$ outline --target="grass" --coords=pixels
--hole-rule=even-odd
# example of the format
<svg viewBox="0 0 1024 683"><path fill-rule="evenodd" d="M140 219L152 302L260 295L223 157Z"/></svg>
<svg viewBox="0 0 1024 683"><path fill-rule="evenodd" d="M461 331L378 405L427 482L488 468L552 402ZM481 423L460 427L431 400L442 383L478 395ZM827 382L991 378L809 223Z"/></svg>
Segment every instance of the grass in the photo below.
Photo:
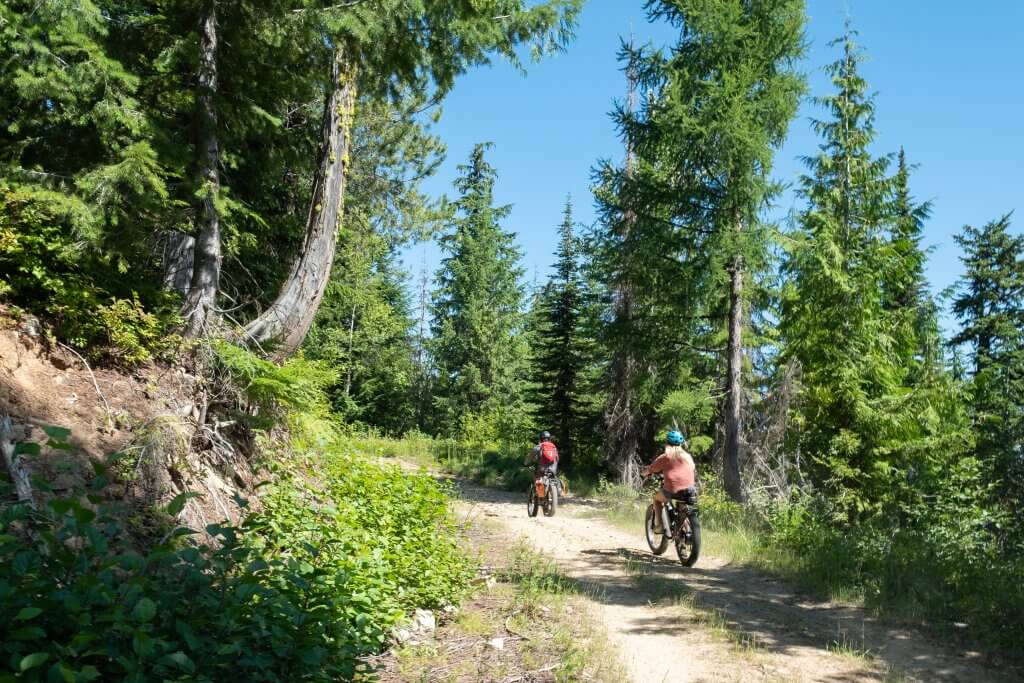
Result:
<svg viewBox="0 0 1024 683"><path fill-rule="evenodd" d="M619 682L627 677L616 659L608 657L609 647L606 635L589 613L589 607L573 581L561 573L554 561L521 542L512 543L498 530L480 525L473 530L474 541L492 553L484 561L501 567L494 576L498 583L490 587L484 584L476 595L462 605L455 619L440 627L433 638L398 648L385 661L379 676L382 683L413 681L466 683L484 680L533 680ZM500 650L490 644L501 639Z"/></svg>

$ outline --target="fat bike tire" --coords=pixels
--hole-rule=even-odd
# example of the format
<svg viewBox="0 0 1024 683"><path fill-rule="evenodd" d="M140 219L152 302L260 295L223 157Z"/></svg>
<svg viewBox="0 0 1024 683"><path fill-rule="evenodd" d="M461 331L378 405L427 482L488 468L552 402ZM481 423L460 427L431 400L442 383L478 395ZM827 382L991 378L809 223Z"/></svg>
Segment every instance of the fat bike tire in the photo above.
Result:
<svg viewBox="0 0 1024 683"><path fill-rule="evenodd" d="M654 529L655 517L655 509L653 504L650 504L646 510L644 523L646 540L651 550L654 555L662 555L667 549L669 542L669 536L665 533L657 534Z"/></svg>

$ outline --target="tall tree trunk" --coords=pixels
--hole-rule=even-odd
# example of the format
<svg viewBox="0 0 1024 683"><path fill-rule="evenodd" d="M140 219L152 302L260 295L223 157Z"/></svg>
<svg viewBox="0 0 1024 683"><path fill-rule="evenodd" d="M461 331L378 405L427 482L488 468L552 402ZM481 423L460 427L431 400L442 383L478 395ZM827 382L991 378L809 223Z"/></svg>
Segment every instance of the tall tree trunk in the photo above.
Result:
<svg viewBox="0 0 1024 683"><path fill-rule="evenodd" d="M637 486L641 483L639 454L641 422L634 389L637 362L633 349L633 280L630 235L637 219L636 212L628 205L623 214L621 232L623 239L622 267L624 275L618 286L614 306L615 321L627 329L618 331L617 349L612 360L612 387L603 415L606 431L605 458L622 485ZM636 155L632 138L627 136L625 170L626 179L631 179L635 173ZM627 69L628 89L628 106L631 113L635 110L636 75L632 65Z"/></svg>
<svg viewBox="0 0 1024 683"><path fill-rule="evenodd" d="M331 75L332 91L326 103L323 118L320 166L314 182L302 247L277 298L267 310L247 326L245 331L248 338L258 343L275 342L275 357L283 358L293 353L303 341L312 323L327 285L336 250L336 238L343 207L346 174L349 164L350 138L356 94L355 66L346 59L343 49L339 47L335 51Z"/></svg>
<svg viewBox="0 0 1024 683"><path fill-rule="evenodd" d="M730 296L728 342L727 394L725 424L725 444L723 456L723 475L726 492L734 501L742 502L743 494L739 468L742 428L742 297L743 269L742 256L736 255L730 267Z"/></svg>
<svg viewBox="0 0 1024 683"><path fill-rule="evenodd" d="M216 0L211 0L204 10L200 25L200 51L197 100L198 108L198 171L203 190L198 215L200 230L195 243L191 280L182 311L185 320L184 335L192 338L204 335L216 318L216 301L219 290L219 278L222 259L220 229L220 218L216 203L220 188L219 171L220 159L215 98L218 86L217 54L218 46L216 11Z"/></svg>
<svg viewBox="0 0 1024 683"><path fill-rule="evenodd" d="M612 363L613 383L604 414L606 433L606 458L622 484L632 486L639 485L639 433L640 427L634 393L636 362L632 349L628 348L630 335L620 333L620 346ZM631 327L632 307L632 292L628 284L617 293L616 320Z"/></svg>

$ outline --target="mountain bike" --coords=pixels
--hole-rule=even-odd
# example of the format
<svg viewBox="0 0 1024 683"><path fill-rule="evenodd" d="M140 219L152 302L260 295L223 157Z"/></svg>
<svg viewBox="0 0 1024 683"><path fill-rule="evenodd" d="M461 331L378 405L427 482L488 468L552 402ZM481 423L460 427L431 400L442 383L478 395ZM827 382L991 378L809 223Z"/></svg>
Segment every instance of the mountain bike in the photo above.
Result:
<svg viewBox="0 0 1024 683"><path fill-rule="evenodd" d="M527 512L530 517L536 517L539 510L543 508L545 516L554 516L557 510L561 487L561 483L550 467L543 469L541 476L535 478L529 490L527 505Z"/></svg>
<svg viewBox="0 0 1024 683"><path fill-rule="evenodd" d="M644 524L646 539L651 550L656 556L664 553L670 541L674 543L679 560L684 566L691 567L695 564L699 556L701 544L701 530L695 490L691 488L675 493L669 501L662 506L662 529L660 533L655 530L655 507L653 502L647 507ZM660 483L663 477L657 476L656 480Z"/></svg>

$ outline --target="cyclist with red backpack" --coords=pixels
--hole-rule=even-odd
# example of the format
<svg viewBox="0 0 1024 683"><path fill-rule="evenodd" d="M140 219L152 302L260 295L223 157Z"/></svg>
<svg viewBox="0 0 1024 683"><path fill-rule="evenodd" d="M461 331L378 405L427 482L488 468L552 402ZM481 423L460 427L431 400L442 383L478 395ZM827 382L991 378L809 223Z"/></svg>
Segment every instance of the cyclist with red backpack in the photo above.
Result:
<svg viewBox="0 0 1024 683"><path fill-rule="evenodd" d="M551 439L551 434L547 431L542 431L539 437L539 443L532 450L528 456L526 464L535 463L535 476L541 476L546 469L550 469L553 474L557 474L557 469L559 457L557 448Z"/></svg>

